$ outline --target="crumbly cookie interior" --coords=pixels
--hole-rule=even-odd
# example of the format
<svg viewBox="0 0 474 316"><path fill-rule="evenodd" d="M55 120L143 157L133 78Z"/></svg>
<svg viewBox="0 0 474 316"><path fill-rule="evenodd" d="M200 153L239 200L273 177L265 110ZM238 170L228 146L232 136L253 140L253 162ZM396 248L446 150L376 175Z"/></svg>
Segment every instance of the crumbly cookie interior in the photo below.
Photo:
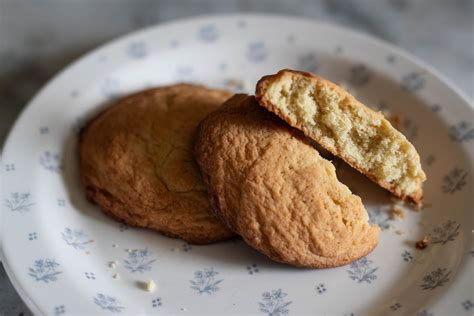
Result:
<svg viewBox="0 0 474 316"><path fill-rule="evenodd" d="M352 96L338 93L335 86L324 81L316 81L296 73L288 73L283 76L270 82L266 88L264 97L292 121L303 127L319 140L322 145L341 155L349 163L355 166L363 172L372 175L376 180L389 184L392 189L405 196L415 193L425 179L417 152L407 139L380 115L365 107L360 107Z"/></svg>

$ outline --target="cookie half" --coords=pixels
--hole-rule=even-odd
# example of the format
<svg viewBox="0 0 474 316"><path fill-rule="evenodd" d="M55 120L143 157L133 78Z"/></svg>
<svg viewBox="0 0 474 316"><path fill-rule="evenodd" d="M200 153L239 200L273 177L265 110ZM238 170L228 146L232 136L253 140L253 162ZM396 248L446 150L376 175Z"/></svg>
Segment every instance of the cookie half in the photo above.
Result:
<svg viewBox="0 0 474 316"><path fill-rule="evenodd" d="M195 144L195 153L216 213L251 246L274 260L297 266L318 268L335 267L349 263L368 254L378 243L379 227L368 224L368 215L359 197L352 194L348 188L337 180L334 166L322 157L306 140L304 135L261 107L253 96L237 95L228 100L218 111L212 113L201 123Z"/></svg>
<svg viewBox="0 0 474 316"><path fill-rule="evenodd" d="M422 169L419 156L414 146L379 113L372 110L358 101L343 89L331 82L309 73L290 70L281 70L277 74L263 77L258 83L256 89L256 97L261 105L277 115L292 126L301 130L309 137L384 188L403 199L408 199L416 203L420 203L422 199L422 183L427 179Z"/></svg>
<svg viewBox="0 0 474 316"><path fill-rule="evenodd" d="M98 204L105 213L129 225L149 228L170 236L181 238L189 243L204 244L222 240L234 235L211 211L205 188L193 159L192 148L194 132L202 118L222 104L231 95L227 92L209 89L197 85L180 84L144 91L122 99L96 117L82 130L79 145L81 179L89 199Z"/></svg>

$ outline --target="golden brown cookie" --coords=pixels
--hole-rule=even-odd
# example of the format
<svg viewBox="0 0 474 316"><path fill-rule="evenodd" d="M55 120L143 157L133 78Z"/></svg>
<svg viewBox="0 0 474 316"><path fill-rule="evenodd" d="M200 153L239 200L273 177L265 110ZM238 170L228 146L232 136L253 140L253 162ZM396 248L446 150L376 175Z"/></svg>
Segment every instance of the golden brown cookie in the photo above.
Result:
<svg viewBox="0 0 474 316"><path fill-rule="evenodd" d="M256 96L261 105L277 115L292 126L303 131L306 135L368 177L372 180L402 199L409 199L416 203L421 203L422 197L422 183L427 179L422 169L419 156L414 146L379 113L375 112L358 101L343 89L331 82L309 73L284 69L273 75L263 77L258 83L256 89Z"/></svg>
<svg viewBox="0 0 474 316"><path fill-rule="evenodd" d="M210 114L200 125L195 144L196 158L202 173L216 213L251 246L274 260L298 266L320 268L341 266L368 254L378 243L379 227L368 224L368 216L359 197L352 194L348 188L337 180L334 166L322 157L306 140L304 135L261 107L253 96L237 95L228 100L219 110Z"/></svg>
<svg viewBox="0 0 474 316"><path fill-rule="evenodd" d="M81 132L79 152L81 179L86 189L87 197L100 206L105 213L132 226L144 227L156 230L166 235L178 237L191 243L204 244L225 239L233 235L210 211L209 201L192 154L193 135L200 120L231 96L228 92L210 89L194 85L180 84L148 90L132 95L119 101L92 120Z"/></svg>

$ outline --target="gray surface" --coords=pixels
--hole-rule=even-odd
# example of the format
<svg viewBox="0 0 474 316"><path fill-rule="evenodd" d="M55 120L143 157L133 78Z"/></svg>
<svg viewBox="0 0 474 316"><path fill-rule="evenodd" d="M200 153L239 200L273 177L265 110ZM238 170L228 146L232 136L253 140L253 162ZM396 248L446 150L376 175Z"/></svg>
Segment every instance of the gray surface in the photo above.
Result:
<svg viewBox="0 0 474 316"><path fill-rule="evenodd" d="M410 52L434 67L452 81L472 99L474 94L474 1L470 0L383 0L354 0L350 1L336 0L317 1L313 0L292 1L288 0L191 0L187 1L167 0L139 0L133 1L113 0L0 0L0 144L2 143L19 112L40 87L58 71L82 54L102 43L133 30L161 22L199 14L253 12L279 13L304 16L349 27L388 41ZM9 282L2 267L0 267L0 315L10 315L29 314Z"/></svg>

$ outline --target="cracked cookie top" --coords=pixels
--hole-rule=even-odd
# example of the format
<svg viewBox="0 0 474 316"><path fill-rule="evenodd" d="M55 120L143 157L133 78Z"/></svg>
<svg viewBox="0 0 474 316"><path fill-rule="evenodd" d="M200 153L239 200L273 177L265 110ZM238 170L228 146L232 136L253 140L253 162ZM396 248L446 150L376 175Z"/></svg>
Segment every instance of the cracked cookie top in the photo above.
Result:
<svg viewBox="0 0 474 316"><path fill-rule="evenodd" d="M193 158L192 145L195 130L200 121L232 95L225 91L210 89L201 86L185 84L179 84L143 91L120 100L93 119L82 131L79 146L81 179L86 189L87 198L98 204L105 213L132 226L147 227L171 236L179 237L191 243L209 243L224 239L234 235L211 212L206 192Z"/></svg>

